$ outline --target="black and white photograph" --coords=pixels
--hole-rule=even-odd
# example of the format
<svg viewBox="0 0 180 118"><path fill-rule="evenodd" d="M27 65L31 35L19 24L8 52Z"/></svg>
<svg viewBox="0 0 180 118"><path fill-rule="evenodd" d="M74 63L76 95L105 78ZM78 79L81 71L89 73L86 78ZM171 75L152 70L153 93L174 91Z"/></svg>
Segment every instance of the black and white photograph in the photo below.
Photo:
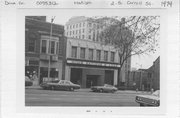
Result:
<svg viewBox="0 0 180 118"><path fill-rule="evenodd" d="M143 106L160 107L160 51L160 16L68 16L66 21L57 15L58 16L25 16L25 106L95 106L113 106L120 107L124 106L141 107Z"/></svg>
<svg viewBox="0 0 180 118"><path fill-rule="evenodd" d="M0 5L0 34L0 114L0 118L83 118L176 118L180 117L180 63L179 18L179 1L173 0L148 0L144 1L138 0L67 0L20 0L16 1L12 0L1 0Z"/></svg>

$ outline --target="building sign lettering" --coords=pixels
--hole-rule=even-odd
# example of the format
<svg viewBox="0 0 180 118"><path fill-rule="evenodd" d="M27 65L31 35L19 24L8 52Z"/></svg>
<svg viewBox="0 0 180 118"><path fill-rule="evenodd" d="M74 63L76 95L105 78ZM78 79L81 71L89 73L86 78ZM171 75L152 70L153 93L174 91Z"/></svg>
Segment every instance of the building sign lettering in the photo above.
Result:
<svg viewBox="0 0 180 118"><path fill-rule="evenodd" d="M109 67L114 67L117 68L121 66L118 64L111 64L107 63L93 62L82 61L76 60L67 60L67 64L76 64L83 65L96 66Z"/></svg>

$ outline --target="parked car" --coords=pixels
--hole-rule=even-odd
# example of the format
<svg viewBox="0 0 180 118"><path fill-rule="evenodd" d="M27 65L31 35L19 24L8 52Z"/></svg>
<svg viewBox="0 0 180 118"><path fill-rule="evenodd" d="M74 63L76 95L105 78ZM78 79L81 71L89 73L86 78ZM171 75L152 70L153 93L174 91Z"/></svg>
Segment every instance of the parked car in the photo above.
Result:
<svg viewBox="0 0 180 118"><path fill-rule="evenodd" d="M74 91L76 89L80 89L80 85L72 83L71 81L65 80L55 80L57 81L43 83L39 85L44 89L57 90L65 90Z"/></svg>
<svg viewBox="0 0 180 118"><path fill-rule="evenodd" d="M111 85L105 84L103 85L105 86L92 86L91 89L93 92L109 92L113 93L117 91L118 89L115 87Z"/></svg>
<svg viewBox="0 0 180 118"><path fill-rule="evenodd" d="M25 86L32 86L33 84L33 82L28 78L30 77L25 76Z"/></svg>
<svg viewBox="0 0 180 118"><path fill-rule="evenodd" d="M136 102L140 104L140 106L159 106L160 104L160 92L161 91L157 90L150 95L137 95L135 99Z"/></svg>

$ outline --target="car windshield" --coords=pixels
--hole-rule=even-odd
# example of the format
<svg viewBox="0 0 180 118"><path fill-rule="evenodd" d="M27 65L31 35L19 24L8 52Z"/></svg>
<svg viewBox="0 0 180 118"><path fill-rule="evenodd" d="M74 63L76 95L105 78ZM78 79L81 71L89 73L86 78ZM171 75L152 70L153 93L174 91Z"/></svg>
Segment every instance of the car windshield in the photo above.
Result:
<svg viewBox="0 0 180 118"><path fill-rule="evenodd" d="M105 84L104 86L107 87L112 87L112 85Z"/></svg>
<svg viewBox="0 0 180 118"><path fill-rule="evenodd" d="M160 91L159 90L155 91L152 95L157 96L159 97L160 93Z"/></svg>

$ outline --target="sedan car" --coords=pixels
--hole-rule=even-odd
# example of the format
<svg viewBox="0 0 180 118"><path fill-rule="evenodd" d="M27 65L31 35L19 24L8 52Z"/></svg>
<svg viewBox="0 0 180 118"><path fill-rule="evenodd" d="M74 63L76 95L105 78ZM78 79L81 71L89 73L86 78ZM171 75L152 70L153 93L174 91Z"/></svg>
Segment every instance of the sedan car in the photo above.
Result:
<svg viewBox="0 0 180 118"><path fill-rule="evenodd" d="M91 89L93 92L109 92L113 93L117 91L118 89L115 87L111 85L105 84L103 85L105 86L92 86Z"/></svg>
<svg viewBox="0 0 180 118"><path fill-rule="evenodd" d="M158 90L156 91L151 95L137 95L135 99L136 102L140 104L140 106L159 106L160 104L160 100L159 95L160 97L160 91Z"/></svg>
<svg viewBox="0 0 180 118"><path fill-rule="evenodd" d="M33 84L33 82L28 78L30 77L25 76L25 86L32 86Z"/></svg>
<svg viewBox="0 0 180 118"><path fill-rule="evenodd" d="M80 89L80 85L75 84L67 80L57 80L59 81L49 82L43 83L40 85L43 89L58 90L65 90L74 91L76 89Z"/></svg>

